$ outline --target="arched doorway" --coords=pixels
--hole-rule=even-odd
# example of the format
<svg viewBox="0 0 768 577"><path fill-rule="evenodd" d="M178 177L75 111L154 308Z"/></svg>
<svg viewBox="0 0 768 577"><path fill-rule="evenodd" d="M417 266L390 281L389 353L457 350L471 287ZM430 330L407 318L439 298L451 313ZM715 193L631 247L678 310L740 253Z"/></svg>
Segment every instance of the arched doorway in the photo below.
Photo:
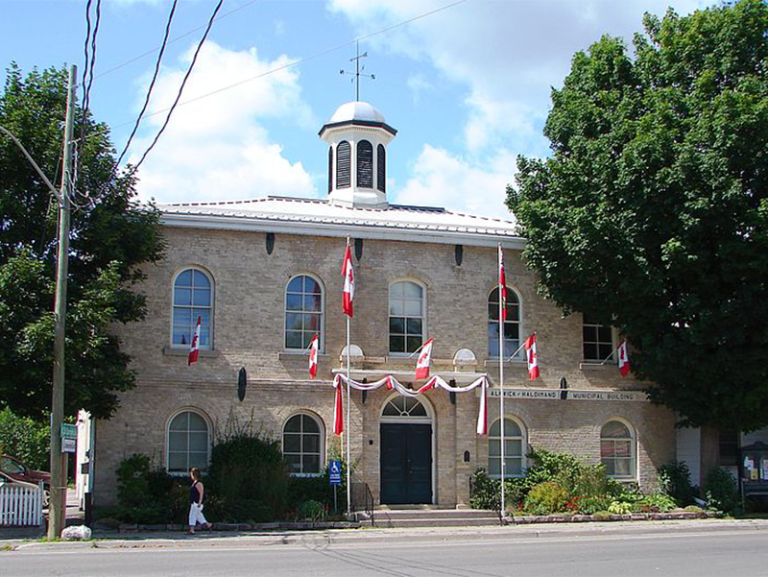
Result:
<svg viewBox="0 0 768 577"><path fill-rule="evenodd" d="M388 399L383 406L380 422L380 500L382 504L433 504L433 420L430 407L425 403L417 399L396 394Z"/></svg>

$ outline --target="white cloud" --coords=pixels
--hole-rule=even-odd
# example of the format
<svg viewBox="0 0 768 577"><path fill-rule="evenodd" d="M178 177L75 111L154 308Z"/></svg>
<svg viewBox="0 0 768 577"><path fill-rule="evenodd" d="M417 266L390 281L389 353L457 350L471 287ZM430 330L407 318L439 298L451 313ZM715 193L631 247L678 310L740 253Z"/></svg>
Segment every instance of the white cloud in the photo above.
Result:
<svg viewBox="0 0 768 577"><path fill-rule="evenodd" d="M441 148L437 148L427 144L422 150L412 167L412 177L395 194L393 202L404 204L453 208L473 214L512 220L512 216L504 204L506 196L506 186L514 180L514 160L506 154L490 159L487 165L478 166L468 159L456 156Z"/></svg>
<svg viewBox="0 0 768 577"><path fill-rule="evenodd" d="M488 1L478 0L460 4L365 40L367 48L430 63L439 77L468 88L463 101L467 116L455 120L462 128L457 150L446 151L425 146L421 160L430 165L451 171L460 166L485 183L498 183L501 176L495 164L498 158L508 158L512 169L515 155L546 156L549 146L541 132L550 107L551 86L560 86L569 69L574 52L586 49L604 34L625 37L630 45L633 33L641 30L643 13L648 11L662 16L671 2L680 14L699 8L700 0L548 0ZM450 4L450 0L328 0L328 9L347 18L361 35L366 35ZM485 206L462 192L472 188L460 170L454 170L460 184L442 180L438 174L424 174L417 163L413 179L407 185L410 191L419 191L438 203L468 210L474 205ZM417 99L419 91L418 75L409 85ZM453 194L456 188L463 194Z"/></svg>
<svg viewBox="0 0 768 577"><path fill-rule="evenodd" d="M282 147L272 142L263 122L268 119L277 119L293 124L297 129L314 129L317 123L302 97L296 69L282 70L221 93L195 101L195 98L238 81L254 77L290 62L286 55L271 61L260 60L256 48L244 51L229 50L209 41L202 50L185 89L181 102L192 102L177 108L166 131L139 170L139 192L142 199L154 198L161 202L254 198L271 194L306 196L316 195L313 179L299 162L292 162L283 155ZM163 69L156 84L150 110L164 109L171 105L193 53L192 47L176 65ZM164 113L147 118L143 124L143 136L132 144L130 162L135 163L151 141L165 117ZM149 80L148 76L141 84L136 101L143 99Z"/></svg>

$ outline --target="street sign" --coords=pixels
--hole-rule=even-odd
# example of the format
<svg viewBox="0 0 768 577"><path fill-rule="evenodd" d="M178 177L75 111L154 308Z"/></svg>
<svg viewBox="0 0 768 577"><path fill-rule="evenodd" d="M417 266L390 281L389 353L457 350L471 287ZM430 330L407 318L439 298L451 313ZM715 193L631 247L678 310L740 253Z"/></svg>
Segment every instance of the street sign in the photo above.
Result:
<svg viewBox="0 0 768 577"><path fill-rule="evenodd" d="M69 424L62 424L61 429L62 453L75 453L77 445L77 425Z"/></svg>
<svg viewBox="0 0 768 577"><path fill-rule="evenodd" d="M341 461L333 460L329 462L329 471L330 485L341 485Z"/></svg>

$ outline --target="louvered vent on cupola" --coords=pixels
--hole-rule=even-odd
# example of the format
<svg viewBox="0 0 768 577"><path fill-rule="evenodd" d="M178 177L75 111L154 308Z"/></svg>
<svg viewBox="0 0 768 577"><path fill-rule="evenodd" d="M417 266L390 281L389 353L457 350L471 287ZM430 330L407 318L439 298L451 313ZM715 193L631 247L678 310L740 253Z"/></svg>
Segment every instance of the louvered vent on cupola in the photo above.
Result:
<svg viewBox="0 0 768 577"><path fill-rule="evenodd" d="M373 188L373 148L371 143L366 140L361 140L357 146L357 186L363 188Z"/></svg>
<svg viewBox="0 0 768 577"><path fill-rule="evenodd" d="M336 157L337 155L336 170L336 189L351 187L351 149L349 141L342 141L337 146Z"/></svg>
<svg viewBox="0 0 768 577"><path fill-rule="evenodd" d="M377 187L379 191L386 192L386 151L384 145L380 144L377 147Z"/></svg>

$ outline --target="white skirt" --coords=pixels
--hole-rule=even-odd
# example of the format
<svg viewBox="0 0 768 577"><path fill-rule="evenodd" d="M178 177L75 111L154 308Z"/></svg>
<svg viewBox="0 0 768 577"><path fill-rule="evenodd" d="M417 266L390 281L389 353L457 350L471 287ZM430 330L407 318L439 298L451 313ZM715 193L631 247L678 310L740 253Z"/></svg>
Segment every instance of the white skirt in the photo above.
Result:
<svg viewBox="0 0 768 577"><path fill-rule="evenodd" d="M203 508L203 504L191 503L189 513L189 526L194 528L197 523L204 525L208 524L202 512Z"/></svg>

